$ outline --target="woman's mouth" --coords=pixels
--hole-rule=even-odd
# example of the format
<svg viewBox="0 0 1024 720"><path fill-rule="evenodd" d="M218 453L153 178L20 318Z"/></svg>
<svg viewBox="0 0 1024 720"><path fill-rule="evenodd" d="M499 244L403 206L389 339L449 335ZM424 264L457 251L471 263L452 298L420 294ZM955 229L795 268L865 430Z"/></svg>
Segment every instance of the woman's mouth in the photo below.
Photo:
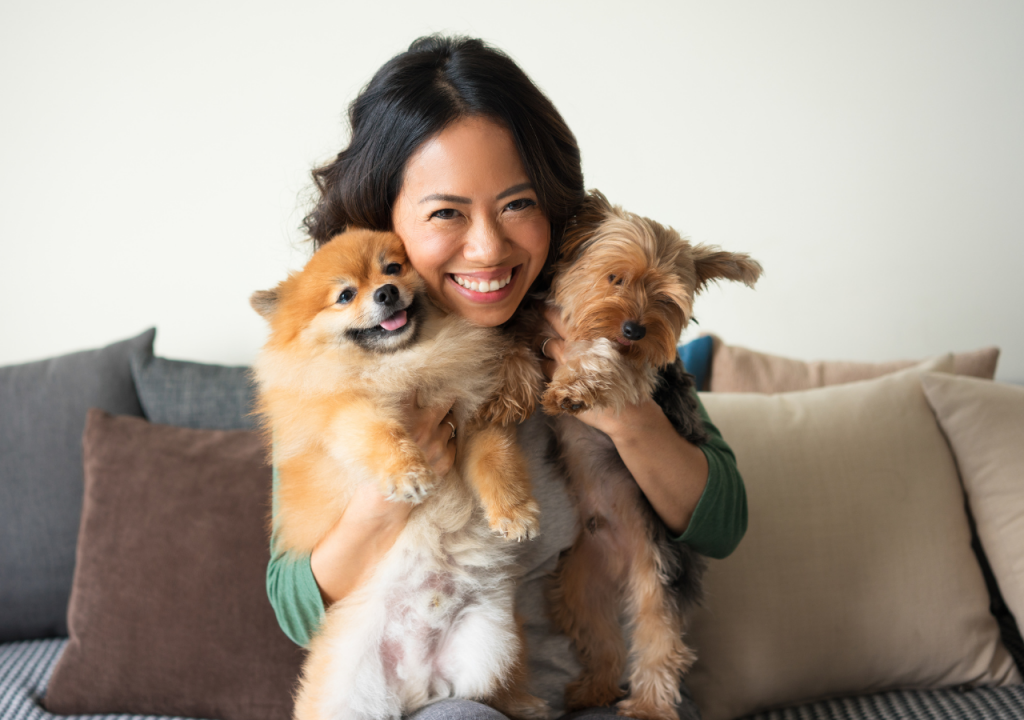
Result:
<svg viewBox="0 0 1024 720"><path fill-rule="evenodd" d="M511 295L516 284L516 279L522 266L517 266L513 268L501 271L500 274L488 273L491 277L476 275L449 273L447 276L454 286L458 293L475 302L494 302L502 300Z"/></svg>
<svg viewBox="0 0 1024 720"><path fill-rule="evenodd" d="M512 272L511 269L505 277L497 279L483 280L452 274L451 276L458 285L478 293L486 293L495 292L508 285L512 278Z"/></svg>

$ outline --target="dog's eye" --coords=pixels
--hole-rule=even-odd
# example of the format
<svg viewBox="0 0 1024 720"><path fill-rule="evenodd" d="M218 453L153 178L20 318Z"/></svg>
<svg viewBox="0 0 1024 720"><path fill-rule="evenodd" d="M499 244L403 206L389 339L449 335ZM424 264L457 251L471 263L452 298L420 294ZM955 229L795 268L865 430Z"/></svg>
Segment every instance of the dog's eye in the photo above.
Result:
<svg viewBox="0 0 1024 720"><path fill-rule="evenodd" d="M389 263L384 270L384 275L395 275L400 274L402 269L402 265L398 263Z"/></svg>
<svg viewBox="0 0 1024 720"><path fill-rule="evenodd" d="M356 293L356 291L350 288L347 288L339 294L337 302L339 304L347 304L352 300Z"/></svg>
<svg viewBox="0 0 1024 720"><path fill-rule="evenodd" d="M608 280L610 284L618 285L622 285L623 279L621 278L617 278L617 276L613 274L608 275Z"/></svg>

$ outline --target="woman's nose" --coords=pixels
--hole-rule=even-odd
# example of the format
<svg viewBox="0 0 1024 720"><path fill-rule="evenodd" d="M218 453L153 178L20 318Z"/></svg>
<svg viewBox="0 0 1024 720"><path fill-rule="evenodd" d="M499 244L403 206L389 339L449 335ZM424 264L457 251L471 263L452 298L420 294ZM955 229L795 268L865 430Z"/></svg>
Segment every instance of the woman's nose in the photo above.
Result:
<svg viewBox="0 0 1024 720"><path fill-rule="evenodd" d="M492 266L499 265L506 259L508 252L508 244L499 225L492 217L475 221L469 230L463 250L463 257L481 266Z"/></svg>

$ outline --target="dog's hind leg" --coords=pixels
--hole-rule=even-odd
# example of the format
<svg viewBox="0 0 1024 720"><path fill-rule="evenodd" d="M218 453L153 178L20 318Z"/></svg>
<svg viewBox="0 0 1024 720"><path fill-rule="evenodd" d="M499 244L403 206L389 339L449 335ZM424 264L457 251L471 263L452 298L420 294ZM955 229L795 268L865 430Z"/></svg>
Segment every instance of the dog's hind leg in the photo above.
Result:
<svg viewBox="0 0 1024 720"><path fill-rule="evenodd" d="M642 720L678 720L677 706L681 700L680 687L683 675L692 665L697 657L683 641L683 621L677 600L665 583L665 559L660 556L660 549L647 534L644 520L638 508L628 539L634 554L628 566L628 579L625 592L627 612L631 620L631 645L629 669L629 697L618 704L619 714Z"/></svg>
<svg viewBox="0 0 1024 720"><path fill-rule="evenodd" d="M573 642L582 668L580 676L566 687L566 710L613 705L624 693L619 684L626 658L626 651L618 617L620 599L618 574L609 567L608 546L598 536L600 520L591 518L572 547L560 560L550 592L550 606L553 619Z"/></svg>
<svg viewBox="0 0 1024 720"><path fill-rule="evenodd" d="M488 704L514 720L546 720L552 716L551 708L545 700L532 695L527 691L528 681L528 648L521 618L516 616L516 627L520 645L518 655L501 688L488 700Z"/></svg>

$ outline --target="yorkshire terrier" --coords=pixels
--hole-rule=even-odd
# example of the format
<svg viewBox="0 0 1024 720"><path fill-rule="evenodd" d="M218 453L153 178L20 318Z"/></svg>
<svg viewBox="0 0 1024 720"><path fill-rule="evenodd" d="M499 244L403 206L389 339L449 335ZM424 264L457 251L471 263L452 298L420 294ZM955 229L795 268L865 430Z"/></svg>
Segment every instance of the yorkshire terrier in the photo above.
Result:
<svg viewBox="0 0 1024 720"><path fill-rule="evenodd" d="M254 366L260 413L279 473L274 533L278 547L295 556L309 553L342 517L357 485L371 482L392 501L414 503L407 525L367 582L331 607L312 641L296 697L295 720L396 720L435 700L452 697L482 700L517 718L547 718L547 703L525 692L525 647L514 615L515 541L537 535L539 508L531 494L529 476L512 427L477 419L482 405L514 409L518 398L535 396L540 389L499 387L499 360L508 355L510 340L498 330L479 327L430 303L423 280L411 266L401 241L396 234L351 229L321 246L302 271L290 275L273 290L254 293L250 304L269 321L270 335ZM401 422L400 405L413 395L421 407L453 406L456 467L438 478ZM512 401L494 400L508 391Z"/></svg>
<svg viewBox="0 0 1024 720"><path fill-rule="evenodd" d="M582 528L573 546L560 559L549 597L553 619L574 643L582 668L581 675L565 689L568 709L612 705L625 694L619 685L625 670L629 696L617 703L619 714L643 720L677 720L681 680L696 659L683 637L686 615L700 599L704 560L683 544L673 542L606 435L572 416L591 408L618 409L653 396L681 436L698 445L707 440L694 391L693 377L684 371L675 346L692 316L693 296L712 281L728 278L753 287L762 269L747 256L689 243L672 229L614 206L599 191L591 191L565 236L547 302L558 308L567 332L564 363L556 371L541 400L551 416ZM630 638L628 655L620 618L624 618Z"/></svg>

